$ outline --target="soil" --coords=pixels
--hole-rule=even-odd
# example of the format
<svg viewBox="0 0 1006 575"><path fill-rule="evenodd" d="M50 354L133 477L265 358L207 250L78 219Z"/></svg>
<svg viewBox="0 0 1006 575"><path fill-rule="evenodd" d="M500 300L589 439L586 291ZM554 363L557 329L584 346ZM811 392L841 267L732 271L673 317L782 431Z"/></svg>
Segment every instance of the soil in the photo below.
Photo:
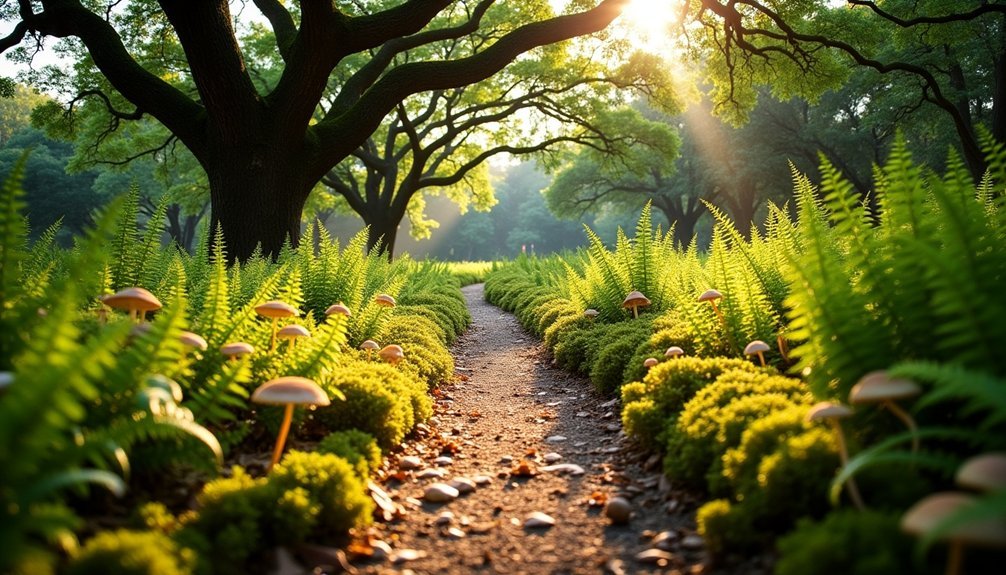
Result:
<svg viewBox="0 0 1006 575"><path fill-rule="evenodd" d="M596 394L589 381L556 368L539 341L522 329L514 316L484 302L481 284L463 288L474 323L453 347L457 376L454 383L436 389L436 416L395 453L390 454L374 485L392 498L384 521L378 521L349 548L345 568L362 573L713 573L766 573L762 558L753 558L727 569L711 565L693 519L701 498L678 489L661 473L659 457L637 449L621 429L617 399ZM447 503L424 502L424 491L432 483L486 475L491 481ZM615 524L604 515L603 502L617 496L628 500L632 515L626 524ZM546 470L545 455L559 453L559 463L581 466L581 475ZM552 527L525 527L525 521L534 511L546 514L556 521ZM403 457L416 455L423 462L417 470L402 470ZM661 547L665 554L649 561L637 555ZM430 469L443 469L443 478L419 478ZM434 463L441 456L451 457L451 462Z"/></svg>

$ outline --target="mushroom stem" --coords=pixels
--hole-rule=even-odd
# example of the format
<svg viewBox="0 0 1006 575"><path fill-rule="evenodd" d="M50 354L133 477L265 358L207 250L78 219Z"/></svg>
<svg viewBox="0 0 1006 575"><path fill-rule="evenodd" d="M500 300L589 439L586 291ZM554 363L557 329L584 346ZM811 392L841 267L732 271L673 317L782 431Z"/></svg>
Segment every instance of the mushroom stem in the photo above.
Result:
<svg viewBox="0 0 1006 575"><path fill-rule="evenodd" d="M777 336L777 345L781 356L784 362L789 362L788 353L788 345L781 332Z"/></svg>
<svg viewBox="0 0 1006 575"><path fill-rule="evenodd" d="M638 307L634 305L632 307L634 319L638 319L638 310L637 312Z"/></svg>
<svg viewBox="0 0 1006 575"><path fill-rule="evenodd" d="M284 447L291 424L294 404L289 402L285 407L284 418L282 423L269 467L267 473L278 463Z"/></svg>
<svg viewBox="0 0 1006 575"><path fill-rule="evenodd" d="M278 318L274 317L272 320L272 330L270 344L270 350L271 352L275 351L276 347L276 338L277 334Z"/></svg>
<svg viewBox="0 0 1006 575"><path fill-rule="evenodd" d="M132 308L129 310L129 314L130 320L135 322L137 318L137 310Z"/></svg>
<svg viewBox="0 0 1006 575"><path fill-rule="evenodd" d="M909 413L892 401L886 401L881 404L886 407L899 419L906 425L912 435L912 454L918 453L919 448L919 440L917 427L916 423Z"/></svg>
<svg viewBox="0 0 1006 575"><path fill-rule="evenodd" d="M839 421L832 419L831 424L835 435L841 461L844 467L848 462L849 456L842 429ZM865 505L863 501L854 478L850 477L847 481L847 485L850 498L856 507L861 510L865 509Z"/></svg>
<svg viewBox="0 0 1006 575"><path fill-rule="evenodd" d="M141 323L145 321L146 310L140 310L139 319L139 323Z"/></svg>
<svg viewBox="0 0 1006 575"><path fill-rule="evenodd" d="M297 338L290 338L288 348L288 353L292 352L294 350L295 344L295 339Z"/></svg>
<svg viewBox="0 0 1006 575"><path fill-rule="evenodd" d="M759 351L757 354L759 358L761 366L765 368L766 363L764 357L763 352Z"/></svg>
<svg viewBox="0 0 1006 575"><path fill-rule="evenodd" d="M715 312L718 317L721 324L723 325L724 329L726 328L725 319L715 300L709 300Z"/></svg>
<svg viewBox="0 0 1006 575"><path fill-rule="evenodd" d="M946 575L961 575L963 563L963 543L959 540L954 539L949 542L948 557L946 571Z"/></svg>

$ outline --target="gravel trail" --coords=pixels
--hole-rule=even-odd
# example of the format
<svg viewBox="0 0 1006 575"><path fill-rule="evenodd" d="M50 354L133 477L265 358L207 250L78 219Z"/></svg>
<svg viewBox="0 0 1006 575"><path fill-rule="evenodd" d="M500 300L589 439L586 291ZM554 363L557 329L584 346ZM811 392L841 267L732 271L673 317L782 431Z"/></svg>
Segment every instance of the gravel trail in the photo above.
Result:
<svg viewBox="0 0 1006 575"><path fill-rule="evenodd" d="M361 573L627 573L644 572L711 573L700 538L694 534L695 498L677 490L661 475L658 459L637 451L622 433L615 400L596 394L588 381L553 367L540 342L522 329L514 316L484 302L481 284L463 288L474 323L452 348L458 370L455 383L438 388L436 416L396 453L391 454L377 485L389 495L399 511L376 523L367 534L370 544L392 551L389 557L365 558L367 544L357 545L363 553L350 554L351 565ZM423 500L428 486L460 477L474 480L479 475L489 482L444 504ZM613 525L597 502L617 495L629 500L632 516L627 524ZM557 463L580 466L582 474L547 471L546 454L561 454ZM535 511L549 515L556 523L550 527L525 527L526 518ZM401 470L417 458L422 461L417 469ZM642 551L651 554L650 560L637 557ZM439 473L443 470L443 478L421 476Z"/></svg>

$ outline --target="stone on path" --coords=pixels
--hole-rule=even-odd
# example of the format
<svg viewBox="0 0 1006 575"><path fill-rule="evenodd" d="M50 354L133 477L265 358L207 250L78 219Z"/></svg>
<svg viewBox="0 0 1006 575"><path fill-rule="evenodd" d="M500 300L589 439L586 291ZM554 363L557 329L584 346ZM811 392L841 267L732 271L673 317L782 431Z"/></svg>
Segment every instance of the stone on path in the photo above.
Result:
<svg viewBox="0 0 1006 575"><path fill-rule="evenodd" d="M443 483L434 483L427 487L424 493L424 499L429 502L442 503L452 501L460 495L459 491L455 488Z"/></svg>
<svg viewBox="0 0 1006 575"><path fill-rule="evenodd" d="M408 471L417 469L423 466L423 462L422 459L416 456L405 456L399 460L399 469L403 471Z"/></svg>
<svg viewBox="0 0 1006 575"><path fill-rule="evenodd" d="M550 452L543 456L544 461L549 464L555 463L559 461L564 457L558 453L554 452Z"/></svg>
<svg viewBox="0 0 1006 575"><path fill-rule="evenodd" d="M544 528L548 528L555 525L555 519L544 513L536 511L529 514L526 518L522 526L527 529Z"/></svg>
<svg viewBox="0 0 1006 575"><path fill-rule="evenodd" d="M543 467L539 470L546 472L551 472L559 474L569 474L574 476L583 475L585 472L581 466L569 463L563 463L561 464L556 464Z"/></svg>
<svg viewBox="0 0 1006 575"><path fill-rule="evenodd" d="M474 492L476 489L476 483L470 479L463 477L458 477L448 482L450 486L458 490L460 494L466 494Z"/></svg>
<svg viewBox="0 0 1006 575"><path fill-rule="evenodd" d="M636 554L636 560L643 563L654 564L667 563L674 557L672 553L658 549L649 549Z"/></svg>
<svg viewBox="0 0 1006 575"><path fill-rule="evenodd" d="M545 441L547 443L560 443L565 441L568 439L564 436L560 435L554 435L546 438Z"/></svg>
<svg viewBox="0 0 1006 575"><path fill-rule="evenodd" d="M628 523L632 512L632 507L628 500L621 497L612 497L607 503L604 509L604 515L611 520L612 524L624 524Z"/></svg>

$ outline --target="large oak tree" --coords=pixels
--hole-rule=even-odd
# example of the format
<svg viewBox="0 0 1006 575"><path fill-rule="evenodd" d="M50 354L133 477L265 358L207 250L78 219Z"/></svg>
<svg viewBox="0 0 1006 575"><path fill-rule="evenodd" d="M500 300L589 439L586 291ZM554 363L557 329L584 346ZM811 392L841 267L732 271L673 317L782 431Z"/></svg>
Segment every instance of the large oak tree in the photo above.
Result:
<svg viewBox="0 0 1006 575"><path fill-rule="evenodd" d="M412 94L460 87L488 78L529 50L602 30L619 14L626 0L606 0L573 3L580 11L554 17L546 1L524 3L524 10L511 10L514 18L511 28L489 38L482 37L481 23L489 11L500 7L495 0L468 1L430 0L335 2L328 0L304 0L293 10L278 0L253 0L269 23L284 65L277 81L267 92L253 79L227 0L188 2L137 0L104 4L73 0L18 1L16 9L5 3L5 18L17 21L13 31L0 41L1 52L32 38L75 38L115 93L78 85L78 97L96 98L108 105L110 117L117 122L152 115L189 149L207 173L211 200L211 224L222 229L231 257L246 258L259 243L266 253L277 253L286 239L297 242L303 206L316 183L337 164L361 146L392 110ZM461 58L400 61L399 56L419 46L442 41L471 42L480 48ZM178 57L156 69L148 69L144 54L155 53L158 46L179 46ZM319 115L319 104L334 74L350 67L330 105ZM115 107L116 98L125 99L131 108ZM185 91L186 84L194 86L195 93Z"/></svg>

